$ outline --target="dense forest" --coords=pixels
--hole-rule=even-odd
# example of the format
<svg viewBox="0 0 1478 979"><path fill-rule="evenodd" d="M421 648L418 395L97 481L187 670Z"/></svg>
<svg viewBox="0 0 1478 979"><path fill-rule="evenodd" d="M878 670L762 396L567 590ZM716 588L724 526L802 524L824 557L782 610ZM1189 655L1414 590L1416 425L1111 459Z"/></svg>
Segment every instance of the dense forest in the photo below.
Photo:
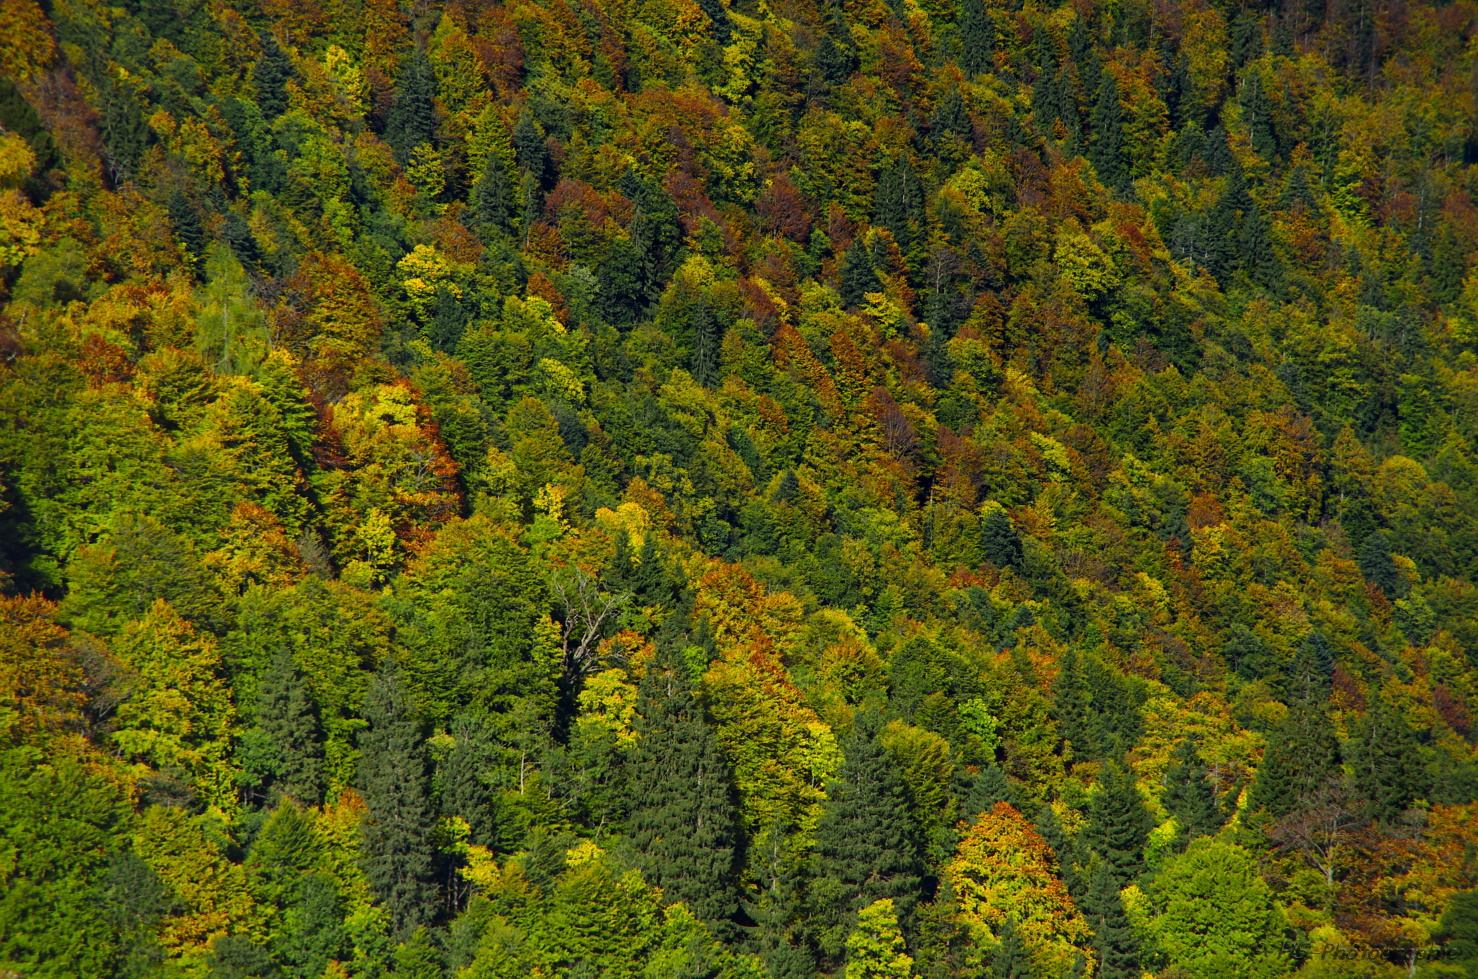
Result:
<svg viewBox="0 0 1478 979"><path fill-rule="evenodd" d="M0 977L392 979L1461 979L1478 973L1478 4L1465 0L537 0L3 0L0 40Z"/></svg>

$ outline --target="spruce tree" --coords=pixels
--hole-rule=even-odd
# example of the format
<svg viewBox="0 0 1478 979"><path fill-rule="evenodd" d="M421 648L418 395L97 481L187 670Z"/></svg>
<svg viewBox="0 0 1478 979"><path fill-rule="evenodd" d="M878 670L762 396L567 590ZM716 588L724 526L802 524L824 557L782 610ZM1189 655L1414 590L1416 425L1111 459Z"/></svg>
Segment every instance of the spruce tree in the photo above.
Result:
<svg viewBox="0 0 1478 979"><path fill-rule="evenodd" d="M982 0L961 0L957 19L961 48L960 66L969 76L977 75L992 67L996 40L995 27Z"/></svg>
<svg viewBox="0 0 1478 979"><path fill-rule="evenodd" d="M1033 979L1033 972L1029 954L1014 917L1009 916L1002 921L996 936L998 943L991 962L990 974L993 979Z"/></svg>
<svg viewBox="0 0 1478 979"><path fill-rule="evenodd" d="M907 789L877 738L878 719L865 715L857 720L852 734L844 746L844 763L836 781L828 785L826 806L816 832L819 875L825 880L824 891L835 897L835 905L825 910L833 924L832 945L847 935L854 912L876 900L892 897L907 931L919 890L923 869L916 825L907 805Z"/></svg>
<svg viewBox="0 0 1478 979"><path fill-rule="evenodd" d="M1061 661L1058 675L1053 686L1053 714L1061 736L1069 745L1075 759L1089 759L1099 756L1099 740L1092 735L1095 727L1091 692L1084 678L1076 649L1069 646Z"/></svg>
<svg viewBox="0 0 1478 979"><path fill-rule="evenodd" d="M489 154L483 172L474 184L469 205L471 224L483 230L484 235L493 231L511 231L515 208L514 188L502 160L495 154Z"/></svg>
<svg viewBox="0 0 1478 979"><path fill-rule="evenodd" d="M1399 573L1391 555L1392 549L1389 539L1384 532L1377 530L1367 536L1361 547L1358 557L1358 564L1362 573L1367 580L1381 589L1388 598L1397 598L1400 581Z"/></svg>
<svg viewBox="0 0 1478 979"><path fill-rule="evenodd" d="M1090 799L1087 825L1084 831L1084 841L1089 849L1105 862L1120 888L1132 882L1144 868L1143 848L1154 825L1154 820L1136 786L1132 774L1115 762L1104 767L1099 791Z"/></svg>
<svg viewBox="0 0 1478 979"><path fill-rule="evenodd" d="M989 812L998 802L1006 802L1014 808L1019 808L1019 801L1015 789L999 766L991 764L984 767L971 783L963 805L963 815L972 820L982 813Z"/></svg>
<svg viewBox="0 0 1478 979"><path fill-rule="evenodd" d="M276 763L274 788L303 805L315 806L323 799L323 738L316 707L296 663L288 650L280 649L273 657L270 668L258 687L256 722L271 742Z"/></svg>
<svg viewBox="0 0 1478 979"><path fill-rule="evenodd" d="M818 43L815 59L816 70L826 84L835 86L845 83L854 69L854 61L848 48L836 42L830 32L825 32Z"/></svg>
<svg viewBox="0 0 1478 979"><path fill-rule="evenodd" d="M732 770L719 745L714 728L693 691L686 667L675 654L666 653L649 665L638 690L638 736L627 767L633 806L628 822L628 834L639 852L649 881L663 889L666 901L684 901L697 917L713 923L732 919L738 907L737 877L741 847L737 800Z"/></svg>
<svg viewBox="0 0 1478 979"><path fill-rule="evenodd" d="M1092 117L1092 139L1089 150L1089 157L1104 184L1118 191L1125 191L1129 185L1129 161L1123 133L1123 124L1117 82L1113 72L1103 72L1098 88L1098 94Z"/></svg>
<svg viewBox="0 0 1478 979"><path fill-rule="evenodd" d="M512 141L516 160L520 168L532 176L541 187L548 182L550 175L547 143L545 131L526 105L519 116L512 135Z"/></svg>
<svg viewBox="0 0 1478 979"><path fill-rule="evenodd" d="M349 934L344 922L345 909L332 876L321 872L312 872L296 880L295 895L283 913L283 927L275 942L277 954L295 969L294 975L306 977L322 976L329 960L345 960L351 953Z"/></svg>
<svg viewBox="0 0 1478 979"><path fill-rule="evenodd" d="M721 45L728 45L732 37L733 29L733 23L721 0L698 0L698 5L709 19L710 23L710 30L715 40Z"/></svg>
<svg viewBox="0 0 1478 979"><path fill-rule="evenodd" d="M1283 816L1295 810L1320 787L1340 773L1340 752L1334 730L1321 704L1310 700L1302 700L1295 703L1285 721L1269 740L1248 797L1248 808L1265 809L1274 816Z"/></svg>
<svg viewBox="0 0 1478 979"><path fill-rule="evenodd" d="M1366 815L1383 826L1394 826L1416 799L1426 797L1431 789L1423 751L1415 733L1400 712L1376 692L1367 714L1359 726L1352 747L1351 766L1353 770L1355 788L1366 801Z"/></svg>
<svg viewBox="0 0 1478 979"><path fill-rule="evenodd" d="M1106 861L1099 861L1096 866L1083 903L1085 915L1094 932L1095 944L1099 959L1099 967L1095 974L1100 979L1137 979L1141 974L1139 959L1139 945L1134 935L1120 895L1120 886Z"/></svg>
<svg viewBox="0 0 1478 979"><path fill-rule="evenodd" d="M457 725L456 745L441 764L438 774L442 815L464 819L469 827L469 840L472 844L490 847L495 844L497 836L497 820L493 788L484 780L493 763L492 749L480 726L473 718L463 717Z"/></svg>
<svg viewBox="0 0 1478 979"><path fill-rule="evenodd" d="M1037 831L1056 857L1059 873L1070 894L1076 899L1082 897L1084 883L1080 871L1081 855L1076 841L1067 834L1053 809L1048 805L1042 805L1034 825Z"/></svg>
<svg viewBox="0 0 1478 979"><path fill-rule="evenodd" d="M1176 820L1178 827L1177 844L1182 849L1191 840L1198 837L1212 835L1221 827L1225 818L1218 803L1214 789L1207 779L1207 768L1193 741L1185 740L1176 746L1172 754L1172 764L1165 775L1165 789L1161 799L1165 807Z"/></svg>
<svg viewBox="0 0 1478 979"><path fill-rule="evenodd" d="M362 826L361 862L371 889L390 912L393 933L407 935L432 917L434 892L430 882L434 873L435 849L431 839L435 821L428 796L427 763L420 726L412 713L411 702L394 659L387 658L370 682L363 709L368 728L361 733L357 787L369 810Z"/></svg>
<svg viewBox="0 0 1478 979"><path fill-rule="evenodd" d="M395 96L387 119L384 136L394 150L397 161L403 164L408 161L413 150L420 145L432 143L435 136L435 100L437 89L435 74L424 49L418 45L405 57L397 82Z"/></svg>
<svg viewBox="0 0 1478 979"><path fill-rule="evenodd" d="M252 68L252 81L257 93L256 104L267 122L272 122L288 109L287 82L296 76L296 71L291 61L270 32L264 32L260 35L262 52Z"/></svg>
<svg viewBox="0 0 1478 979"><path fill-rule="evenodd" d="M843 257L840 270L840 291L842 303L849 308L859 306L864 300L866 293L876 291L881 287L874 268L872 254L860 238L853 241Z"/></svg>
<svg viewBox="0 0 1478 979"><path fill-rule="evenodd" d="M692 326L693 341L692 364L693 378L706 388L716 387L720 379L720 349L722 342L722 326L706 302L700 304L693 317Z"/></svg>
<svg viewBox="0 0 1478 979"><path fill-rule="evenodd" d="M198 276L205 254L207 238L195 209L188 199L180 190L176 189L167 199L166 207L176 238L186 253L186 264Z"/></svg>
<svg viewBox="0 0 1478 979"><path fill-rule="evenodd" d="M1008 514L1000 506L992 506L981 520L981 543L985 556L998 568L1019 568L1023 559L1022 541Z"/></svg>

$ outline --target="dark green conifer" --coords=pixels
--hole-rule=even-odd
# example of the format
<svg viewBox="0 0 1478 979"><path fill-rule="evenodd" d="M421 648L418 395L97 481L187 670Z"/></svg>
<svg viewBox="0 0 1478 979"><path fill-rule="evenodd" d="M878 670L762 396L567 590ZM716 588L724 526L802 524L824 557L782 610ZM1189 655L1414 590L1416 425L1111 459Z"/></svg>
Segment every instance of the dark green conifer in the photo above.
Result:
<svg viewBox="0 0 1478 979"><path fill-rule="evenodd" d="M1354 787L1366 801L1366 812L1371 819L1386 827L1398 825L1403 812L1412 807L1415 800L1427 797L1431 789L1423 751L1416 735L1401 712L1376 691L1369 710L1357 727L1350 758L1354 776Z"/></svg>
<svg viewBox="0 0 1478 979"><path fill-rule="evenodd" d="M840 291L843 305L849 308L858 306L863 302L866 293L878 291L881 287L874 268L872 255L860 237L847 250L842 261L840 271L841 286Z"/></svg>
<svg viewBox="0 0 1478 979"><path fill-rule="evenodd" d="M1358 564L1362 573L1367 580L1381 589L1389 599L1397 597L1400 584L1399 571L1391 556L1392 548L1389 539L1384 532L1377 530L1366 537L1358 556Z"/></svg>
<svg viewBox="0 0 1478 979"><path fill-rule="evenodd" d="M732 37L733 29L733 23L727 10L721 0L698 0L699 6L710 20L710 30L715 40L721 45L728 45Z"/></svg>
<svg viewBox="0 0 1478 979"><path fill-rule="evenodd" d="M1120 895L1120 886L1107 861L1098 861L1087 890L1083 908L1085 916L1094 931L1095 945L1099 959L1099 969L1093 974L1100 979L1137 979L1141 974L1139 958L1139 944L1135 938Z"/></svg>
<svg viewBox="0 0 1478 979"><path fill-rule="evenodd" d="M473 186L469 209L471 222L474 226L483 229L483 233L512 230L515 208L514 187L501 158L490 153L483 172Z"/></svg>
<svg viewBox="0 0 1478 979"><path fill-rule="evenodd" d="M188 199L180 190L176 189L170 195L165 204L176 238L186 253L186 263L197 275L203 264L207 242L206 234L194 207Z"/></svg>
<svg viewBox="0 0 1478 979"><path fill-rule="evenodd" d="M1068 743L1075 759L1090 759L1100 755L1098 739L1093 736L1095 724L1091 692L1083 676L1077 650L1070 645L1061 660L1058 675L1053 686L1053 712L1061 737Z"/></svg>
<svg viewBox="0 0 1478 979"><path fill-rule="evenodd" d="M385 979L444 979L443 954L425 927L416 928L409 938L399 944L394 953L394 968Z"/></svg>
<svg viewBox="0 0 1478 979"><path fill-rule="evenodd" d="M469 842L478 845L492 847L497 841L497 820L493 790L487 781L487 774L494 762L492 749L480 725L471 717L462 717L456 727L456 745L441 764L439 773L441 808L444 815L464 819L469 825Z"/></svg>
<svg viewBox="0 0 1478 979"><path fill-rule="evenodd" d="M1276 653L1268 643L1244 625L1238 623L1232 625L1227 642L1223 645L1223 656L1236 673L1245 680L1257 680L1273 674L1278 666Z"/></svg>
<svg viewBox="0 0 1478 979"><path fill-rule="evenodd" d="M849 930L855 912L879 899L892 898L906 929L917 899L923 870L920 841L907 804L907 789L877 739L878 719L871 716L859 717L844 747L844 763L836 781L828 785L825 809L816 832L819 875L827 882L824 890L836 903L826 910L838 946Z"/></svg>
<svg viewBox="0 0 1478 979"><path fill-rule="evenodd" d="M716 387L720 379L720 350L722 343L722 326L707 303L701 303L694 314L692 324L693 341L692 370L694 379L707 388Z"/></svg>
<svg viewBox="0 0 1478 979"><path fill-rule="evenodd" d="M1000 507L992 507L983 518L981 528L981 542L983 551L988 560L998 568L1019 568L1023 559L1023 551L1021 539L1013 524L1009 515Z"/></svg>
<svg viewBox="0 0 1478 979"><path fill-rule="evenodd" d="M1029 954L1014 917L1008 916L1001 924L997 932L998 945L992 958L990 971L991 979L1033 979L1034 974Z"/></svg>
<svg viewBox="0 0 1478 979"><path fill-rule="evenodd" d="M384 136L394 150L397 161L404 164L418 145L433 143L436 128L435 101L437 86L435 75L424 49L418 45L405 56L397 82L395 96L387 119Z"/></svg>
<svg viewBox="0 0 1478 979"><path fill-rule="evenodd" d="M815 59L816 70L828 85L840 85L847 81L854 69L854 61L848 48L837 43L829 32L823 34L818 44Z"/></svg>
<svg viewBox="0 0 1478 979"><path fill-rule="evenodd" d="M673 654L664 654L647 669L638 691L638 737L627 766L632 805L627 827L649 881L663 889L666 901L685 901L696 916L711 923L731 920L738 908L737 876L741 849L737 799L732 770L718 743L716 732L693 690L687 668Z"/></svg>
<svg viewBox="0 0 1478 979"><path fill-rule="evenodd" d="M296 71L291 61L270 32L264 32L260 35L262 52L252 68L252 81L257 93L256 104L266 121L270 123L288 109L287 82L296 77Z"/></svg>
<svg viewBox="0 0 1478 979"><path fill-rule="evenodd" d="M259 685L257 696L256 724L270 740L276 762L274 787L283 794L307 806L317 805L323 798L323 736L319 723L317 709L291 653L281 648L273 657L270 669Z"/></svg>
<svg viewBox="0 0 1478 979"><path fill-rule="evenodd" d="M369 727L361 733L357 786L368 810L362 829L361 861L371 889L390 912L392 931L404 936L432 917L434 893L430 883L434 872L435 850L431 837L435 824L428 796L427 762L420 727L414 715L397 663L387 658L371 680L363 711Z"/></svg>
<svg viewBox="0 0 1478 979"><path fill-rule="evenodd" d="M520 168L530 174L539 185L545 185L550 179L548 150L545 131L529 108L525 106L519 116L512 135L512 141L516 160Z"/></svg>
<svg viewBox="0 0 1478 979"><path fill-rule="evenodd" d="M995 27L982 0L961 0L957 17L961 49L960 67L970 76L977 75L992 68L996 41Z"/></svg>
<svg viewBox="0 0 1478 979"><path fill-rule="evenodd" d="M1207 779L1207 768L1193 741L1185 740L1176 746L1172 754L1172 764L1167 771L1162 802L1171 815L1175 817L1178 827L1177 845L1182 848L1192 839L1215 834L1225 820L1213 787Z"/></svg>
<svg viewBox="0 0 1478 979"><path fill-rule="evenodd" d="M1092 117L1092 140L1088 154L1104 185L1123 192L1129 185L1129 161L1123 134L1123 123L1116 78L1112 72L1103 72L1098 88L1098 94Z"/></svg>
<svg viewBox="0 0 1478 979"><path fill-rule="evenodd" d="M998 802L1005 802L1015 808L1019 808L1019 800L1016 792L1009 779L999 766L991 764L985 766L971 782L962 807L964 816L973 819L982 813L989 812Z"/></svg>
<svg viewBox="0 0 1478 979"><path fill-rule="evenodd" d="M305 977L321 976L329 961L348 959L350 952L349 934L344 922L345 908L332 877L322 872L311 872L295 880L295 895L283 913L283 927L274 946L280 957L293 968L293 975Z"/></svg>
<svg viewBox="0 0 1478 979"><path fill-rule="evenodd" d="M1154 820L1136 786L1132 774L1116 763L1109 763L1104 768L1099 789L1091 798L1083 840L1089 850L1105 862L1120 887L1132 882L1144 868L1143 848L1154 825Z"/></svg>
<svg viewBox="0 0 1478 979"><path fill-rule="evenodd" d="M1321 703L1303 699L1293 705L1284 723L1270 738L1248 797L1248 808L1265 809L1274 816L1282 816L1295 810L1318 789L1340 774L1340 752L1335 733Z"/></svg>
<svg viewBox="0 0 1478 979"><path fill-rule="evenodd" d="M1034 827L1056 857L1059 874L1070 893L1076 899L1082 897L1084 881L1080 872L1082 856L1076 840L1067 834L1051 805L1043 805L1038 812Z"/></svg>

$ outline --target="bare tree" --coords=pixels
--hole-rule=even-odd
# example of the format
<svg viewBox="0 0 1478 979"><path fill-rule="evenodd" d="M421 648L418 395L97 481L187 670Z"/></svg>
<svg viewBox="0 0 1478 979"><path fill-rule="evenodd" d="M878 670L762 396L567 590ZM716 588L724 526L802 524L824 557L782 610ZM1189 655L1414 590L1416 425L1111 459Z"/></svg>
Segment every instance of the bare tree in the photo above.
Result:
<svg viewBox="0 0 1478 979"><path fill-rule="evenodd" d="M562 607L563 666L567 678L575 679L593 672L596 662L596 646L608 621L630 602L631 596L626 593L615 594L601 590L599 580L578 566L573 564L556 570L548 577L551 591Z"/></svg>
<svg viewBox="0 0 1478 979"><path fill-rule="evenodd" d="M1364 822L1362 807L1353 799L1340 778L1333 777L1300 798L1298 807L1274 825L1268 834L1280 848L1298 853L1307 865L1323 874L1327 887L1334 888L1339 868L1344 865L1356 831Z"/></svg>

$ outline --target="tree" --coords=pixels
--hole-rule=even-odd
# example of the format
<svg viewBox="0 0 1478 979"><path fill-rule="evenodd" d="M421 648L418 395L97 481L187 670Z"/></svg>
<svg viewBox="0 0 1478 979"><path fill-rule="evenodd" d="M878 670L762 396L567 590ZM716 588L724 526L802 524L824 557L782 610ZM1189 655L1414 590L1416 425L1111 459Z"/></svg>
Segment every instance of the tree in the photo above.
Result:
<svg viewBox="0 0 1478 979"><path fill-rule="evenodd" d="M484 235L497 231L512 231L515 210L515 196L512 182L500 156L495 153L489 153L483 172L473 186L470 202L470 220L473 225L483 230Z"/></svg>
<svg viewBox="0 0 1478 979"><path fill-rule="evenodd" d="M403 164L409 162L412 151L424 144L432 144L436 133L436 113L435 104L437 81L430 61L423 47L418 45L405 56L397 81L395 95L387 119L384 134L386 140L394 150L397 161Z"/></svg>
<svg viewBox="0 0 1478 979"><path fill-rule="evenodd" d="M986 557L998 568L1019 568L1023 559L1022 541L1008 514L998 503L987 507L981 522L981 547Z"/></svg>
<svg viewBox="0 0 1478 979"><path fill-rule="evenodd" d="M477 718L472 715L463 715L455 726L456 745L441 764L438 773L442 814L462 819L469 825L469 843L490 848L496 842L497 824L495 790L488 780L495 762L493 748Z"/></svg>
<svg viewBox="0 0 1478 979"><path fill-rule="evenodd" d="M1270 979L1287 974L1288 960L1282 949L1283 918L1275 905L1272 892L1258 872L1256 857L1241 847L1228 841L1203 838L1192 843L1185 853L1172 859L1157 875L1152 893L1155 914L1149 928L1164 955L1188 974L1243 979Z"/></svg>
<svg viewBox="0 0 1478 979"><path fill-rule="evenodd" d="M713 726L693 692L686 667L669 654L649 665L638 690L636 740L627 767L633 805L627 828L651 882L663 889L665 901L684 901L698 918L715 923L732 918L737 909L737 879L741 850L737 799L730 765L724 757Z"/></svg>
<svg viewBox="0 0 1478 979"><path fill-rule="evenodd" d="M317 711L301 672L289 651L281 648L273 657L270 670L258 687L255 730L260 731L270 749L266 771L273 779L273 786L283 794L305 805L316 805L321 801L323 792L323 738Z"/></svg>
<svg viewBox="0 0 1478 979"><path fill-rule="evenodd" d="M1055 872L1054 853L1026 820L1013 807L1001 802L963 833L957 852L943 869L959 904L961 917L982 945L995 944L991 931L999 932L1001 945L1007 945L1007 922L1012 930L1017 930L1036 970L1044 974L1066 973L1081 953L1092 949L1092 932Z"/></svg>
<svg viewBox="0 0 1478 979"><path fill-rule="evenodd" d="M1467 890L1454 894L1440 920L1434 939L1442 944L1449 957L1445 960L1465 969L1465 975L1470 978L1478 973L1478 890Z"/></svg>
<svg viewBox="0 0 1478 979"><path fill-rule="evenodd" d="M988 13L982 0L962 0L957 17L961 49L960 67L969 75L977 75L992 67L996 40L995 26Z"/></svg>
<svg viewBox="0 0 1478 979"><path fill-rule="evenodd" d="M1370 709L1355 730L1350 760L1356 790L1365 797L1368 817L1387 827L1396 825L1404 811L1412 807L1415 800L1427 797L1431 788L1423 758L1426 753L1402 713L1376 691Z"/></svg>
<svg viewBox="0 0 1478 979"><path fill-rule="evenodd" d="M996 936L998 943L991 960L990 973L992 979L1033 979L1034 972L1029 954L1015 920L1014 916L1007 916L1000 924Z"/></svg>
<svg viewBox="0 0 1478 979"><path fill-rule="evenodd" d="M1380 588L1387 597L1393 599L1399 596L1400 580L1399 573L1391 555L1392 547L1388 537L1383 531L1376 530L1367 536L1359 551L1358 562L1360 569L1366 580Z"/></svg>
<svg viewBox="0 0 1478 979"><path fill-rule="evenodd" d="M819 886L832 904L829 910L834 930L832 943L840 945L858 910L880 899L891 898L901 920L907 923L918 895L923 868L916 825L907 807L907 789L878 740L877 721L871 716L857 719L853 733L844 745L844 764L835 781L828 786L826 806L816 831Z"/></svg>
<svg viewBox="0 0 1478 979"><path fill-rule="evenodd" d="M264 31L260 36L262 53L252 68L252 81L257 93L256 104L269 124L288 110L287 82L296 78L296 70L274 35Z"/></svg>
<svg viewBox="0 0 1478 979"><path fill-rule="evenodd" d="M846 942L847 956L845 979L907 979L912 973L913 960L904 950L904 943L893 901L885 898L876 901L859 911L856 925Z"/></svg>
<svg viewBox="0 0 1478 979"><path fill-rule="evenodd" d="M1084 913L1094 931L1099 967L1095 974L1102 979L1133 979L1141 975L1139 944L1130 923L1113 874L1106 861L1098 861L1084 901Z"/></svg>
<svg viewBox="0 0 1478 979"><path fill-rule="evenodd" d="M1104 71L1099 82L1098 94L1091 120L1092 136L1088 154L1104 184L1116 190L1123 191L1129 187L1129 160L1123 133L1123 125L1117 81L1112 71Z"/></svg>
<svg viewBox="0 0 1478 979"><path fill-rule="evenodd" d="M694 379L707 388L716 387L720 379L720 349L722 342L722 325L714 315L708 304L700 303L694 314L692 326L693 337L692 372Z"/></svg>
<svg viewBox="0 0 1478 979"><path fill-rule="evenodd" d="M1176 746L1172 753L1172 764L1166 773L1162 803L1175 819L1178 827L1177 843L1182 849L1190 840L1203 836L1213 835L1226 820L1218 803L1215 790L1207 779L1207 768L1198 751L1194 741L1187 739Z"/></svg>
<svg viewBox="0 0 1478 979"><path fill-rule="evenodd" d="M840 292L843 305L850 308L858 306L863 302L866 293L877 291L880 285L873 263L872 253L860 238L853 242L844 255L840 269Z"/></svg>
<svg viewBox="0 0 1478 979"><path fill-rule="evenodd" d="M1285 721L1269 740L1248 797L1248 807L1252 809L1265 808L1274 816L1284 816L1299 806L1302 798L1310 795L1331 778L1339 774L1340 754L1337 740L1326 712L1314 702L1302 701L1293 707Z"/></svg>
<svg viewBox="0 0 1478 979"><path fill-rule="evenodd" d="M1058 675L1053 685L1053 715L1063 739L1071 749L1073 758L1085 760L1100 755L1100 747L1094 733L1096 718L1092 703L1092 694L1080 668L1077 650L1069 645L1060 663Z"/></svg>
<svg viewBox="0 0 1478 979"><path fill-rule="evenodd" d="M1128 886L1144 868L1143 848L1154 825L1154 820L1136 786L1132 774L1117 763L1109 763L1104 768L1098 791L1090 798L1087 824L1082 838L1088 848L1107 864L1119 887Z"/></svg>
<svg viewBox="0 0 1478 979"><path fill-rule="evenodd" d="M544 185L550 180L548 150L544 129L526 105L520 114L512 135L512 142L516 160L520 168L532 176L538 185Z"/></svg>
<svg viewBox="0 0 1478 979"><path fill-rule="evenodd" d="M360 757L356 784L368 808L362 828L362 865L370 887L390 912L392 928L398 934L407 935L430 918L435 894L430 882L434 871L435 849L430 837L434 827L428 795L427 767L422 736L397 664L387 657L371 681L363 708L368 727L359 737Z"/></svg>

